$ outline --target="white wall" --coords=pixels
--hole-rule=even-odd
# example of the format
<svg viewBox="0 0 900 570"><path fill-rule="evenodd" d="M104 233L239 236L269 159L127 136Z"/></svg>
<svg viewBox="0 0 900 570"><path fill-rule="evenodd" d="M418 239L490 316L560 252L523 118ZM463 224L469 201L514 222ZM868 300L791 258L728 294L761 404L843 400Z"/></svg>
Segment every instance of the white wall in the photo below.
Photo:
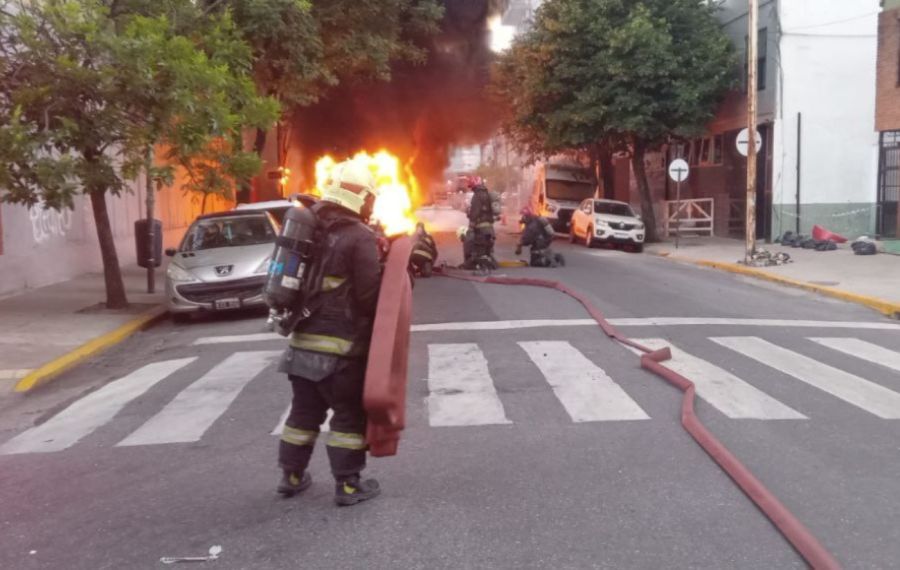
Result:
<svg viewBox="0 0 900 570"><path fill-rule="evenodd" d="M795 203L796 183L797 112L802 113L801 158L801 204L875 203L876 197L877 155L877 137L874 130L878 0L783 0L779 3L782 34L780 52L782 84L775 131L773 200L775 204L791 204Z"/></svg>
<svg viewBox="0 0 900 570"><path fill-rule="evenodd" d="M58 212L37 207L31 209L6 204L0 205L0 226L2 230L3 247L0 256L0 296L24 289L49 285L86 273L102 271L102 263L90 200L85 195L75 198L75 209ZM135 265L134 222L144 216L145 195L142 186L119 197L107 196L108 210L121 266ZM181 238L187 225L200 213L200 200L194 196L185 196L177 183L173 188L165 189L157 194L155 217L163 222L164 246L175 245ZM222 200L210 197L207 204L207 212L231 206Z"/></svg>

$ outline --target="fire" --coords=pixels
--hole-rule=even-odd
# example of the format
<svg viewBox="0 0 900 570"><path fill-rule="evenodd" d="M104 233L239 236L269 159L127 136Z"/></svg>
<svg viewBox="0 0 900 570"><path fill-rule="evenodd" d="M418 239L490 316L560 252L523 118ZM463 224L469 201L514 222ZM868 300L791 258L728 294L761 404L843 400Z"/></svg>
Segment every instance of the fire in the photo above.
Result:
<svg viewBox="0 0 900 570"><path fill-rule="evenodd" d="M386 150L381 150L372 155L362 150L351 158L355 161L364 161L375 177L377 190L377 195L372 218L383 226L386 235L390 236L410 233L415 229L416 220L412 213L412 197L418 189L417 182L410 169L402 167L399 158ZM315 163L316 188L312 193L319 194L318 188L322 187L337 162L332 156L325 155Z"/></svg>

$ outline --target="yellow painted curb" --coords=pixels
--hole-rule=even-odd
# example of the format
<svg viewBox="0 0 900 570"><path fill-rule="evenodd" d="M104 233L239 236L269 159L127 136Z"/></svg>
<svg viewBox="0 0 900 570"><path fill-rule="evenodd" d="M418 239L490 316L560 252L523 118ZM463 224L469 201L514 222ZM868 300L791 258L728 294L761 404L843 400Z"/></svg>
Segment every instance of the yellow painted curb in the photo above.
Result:
<svg viewBox="0 0 900 570"><path fill-rule="evenodd" d="M867 306L892 318L900 319L900 303L860 294L854 293L836 288L809 283L778 275L772 274L761 269L738 264L674 256L665 251L659 255L680 262L684 262L757 278L806 290L842 300Z"/></svg>
<svg viewBox="0 0 900 570"><path fill-rule="evenodd" d="M499 261L498 263L499 267L509 268L520 267L527 267L528 263L524 261L520 260L513 261Z"/></svg>
<svg viewBox="0 0 900 570"><path fill-rule="evenodd" d="M167 313L164 307L157 307L142 314L114 330L95 338L67 353L35 369L22 378L13 389L17 392L27 392L54 379L67 370L89 357L97 354L124 340L136 332L148 326Z"/></svg>

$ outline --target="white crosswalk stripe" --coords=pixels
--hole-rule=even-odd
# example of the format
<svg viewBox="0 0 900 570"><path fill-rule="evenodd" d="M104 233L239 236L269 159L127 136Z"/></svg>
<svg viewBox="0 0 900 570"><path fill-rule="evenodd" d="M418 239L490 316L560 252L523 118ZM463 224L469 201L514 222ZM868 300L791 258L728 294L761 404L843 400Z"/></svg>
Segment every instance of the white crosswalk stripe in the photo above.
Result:
<svg viewBox="0 0 900 570"><path fill-rule="evenodd" d="M270 365L281 350L233 352L173 397L162 409L116 445L129 446L199 441L214 423L228 411L244 388ZM543 378L574 423L649 419L648 415L630 393L629 384L618 384L615 378L567 341L525 341L517 342L534 365L533 373ZM430 427L503 425L510 424L483 351L477 343L434 344L427 344L428 364L426 411ZM51 452L67 449L116 418L123 408L165 379L198 359L190 357L147 364L83 397L42 424L21 433L0 446L0 455ZM873 382L758 337L710 337L711 341L767 366L761 370L774 369L884 419L900 419L900 393ZM713 361L726 358L718 355L708 360L685 351L660 338L644 338L637 341L652 348L670 346L674 357L666 365L696 383L698 396L730 419L801 420L809 418ZM853 337L814 337L807 339L833 351L900 373L900 353ZM290 406L281 415L271 434L281 435ZM326 432L333 413L329 412L321 430Z"/></svg>
<svg viewBox="0 0 900 570"><path fill-rule="evenodd" d="M610 378L604 370L597 366L568 342L550 341L518 342L540 370L567 412L574 422L629 420L649 419L648 415L623 389Z"/></svg>
<svg viewBox="0 0 900 570"><path fill-rule="evenodd" d="M476 344L428 344L429 359L427 380L430 393L427 399L429 422L430 426L467 426L511 423L507 418L502 404L497 394L488 368L488 364L482 352Z"/></svg>
<svg viewBox="0 0 900 570"><path fill-rule="evenodd" d="M789 407L729 372L707 361L689 354L663 339L651 338L647 339L635 339L638 343L650 348L656 349L668 346L672 353L672 359L663 363L666 367L671 369L694 382L697 395L729 418L742 419L808 419L804 415ZM628 347L633 352L640 354L636 348Z"/></svg>
<svg viewBox="0 0 900 570"><path fill-rule="evenodd" d="M224 413L247 383L260 374L282 351L235 352L177 395L165 408L117 445L126 446L198 441L212 424Z"/></svg>
<svg viewBox="0 0 900 570"><path fill-rule="evenodd" d="M50 452L66 449L101 426L112 420L123 407L136 398L142 395L159 382L194 361L195 357L163 361L145 365L126 376L112 382L78 400L43 424L27 430L0 447L0 454L8 454Z"/></svg>
<svg viewBox="0 0 900 570"><path fill-rule="evenodd" d="M892 369L896 371L900 371L900 353L893 351L871 343L854 338L830 338L810 338L810 340L837 351L842 352L848 355L884 366Z"/></svg>
<svg viewBox="0 0 900 570"><path fill-rule="evenodd" d="M886 419L900 419L900 394L873 382L817 361L806 356L755 337L715 337L710 340L815 387L879 417Z"/></svg>

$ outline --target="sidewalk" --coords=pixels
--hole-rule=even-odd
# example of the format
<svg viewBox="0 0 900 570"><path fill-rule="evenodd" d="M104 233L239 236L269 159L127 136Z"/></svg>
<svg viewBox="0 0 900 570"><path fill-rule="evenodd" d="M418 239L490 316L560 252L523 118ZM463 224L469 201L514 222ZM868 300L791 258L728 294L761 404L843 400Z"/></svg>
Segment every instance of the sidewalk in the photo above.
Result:
<svg viewBox="0 0 900 570"><path fill-rule="evenodd" d="M647 253L669 257L673 260L707 266L722 270L749 275L800 287L869 306L886 314L900 318L900 255L880 254L869 256L859 256L854 254L847 243L838 246L839 250L822 252L762 243L756 247L774 252L786 252L791 256L792 262L781 266L750 268L739 264L744 255L744 241L724 238L681 238L677 251L673 241L647 245L645 249Z"/></svg>
<svg viewBox="0 0 900 570"><path fill-rule="evenodd" d="M51 363L63 370L66 363L56 360L68 354L75 361L95 350L100 350L124 333L129 333L127 328L147 324L142 322L162 314L161 305L164 299L164 273L158 268L156 272L156 294L146 294L146 271L134 266L122 269L125 286L131 306L124 311L107 311L102 303L106 301L103 274L87 274L65 282L0 298L0 398L9 395L19 381L33 371ZM87 343L92 345L78 349Z"/></svg>

